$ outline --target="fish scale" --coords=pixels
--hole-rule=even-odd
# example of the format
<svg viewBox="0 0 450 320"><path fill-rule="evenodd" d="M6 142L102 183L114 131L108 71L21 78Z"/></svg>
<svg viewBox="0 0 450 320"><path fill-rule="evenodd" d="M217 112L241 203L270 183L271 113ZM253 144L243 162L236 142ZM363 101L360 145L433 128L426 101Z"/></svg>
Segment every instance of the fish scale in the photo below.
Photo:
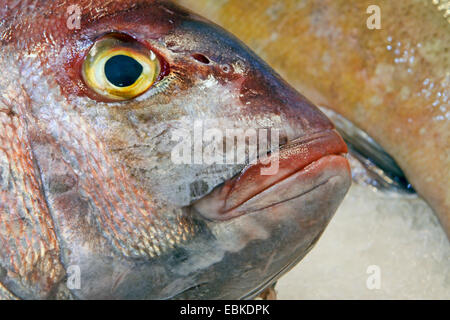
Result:
<svg viewBox="0 0 450 320"><path fill-rule="evenodd" d="M38 178L39 174L32 157L30 144L27 140L26 125L22 117L0 113L1 121L0 139L1 143L1 162L9 164L2 169L10 170L2 177L6 177L6 181L2 181L1 198L0 208L2 212L0 220L2 226L0 234L3 244L1 252L3 262L9 261L4 267L13 274L12 281L19 286L23 283L30 287L38 287L43 293L43 297L52 289L52 285L59 281L65 273L59 261L59 247L50 214L48 210L44 196L41 191L42 187ZM27 113L20 102L16 102L17 110L23 114ZM10 238L11 233L15 235Z"/></svg>

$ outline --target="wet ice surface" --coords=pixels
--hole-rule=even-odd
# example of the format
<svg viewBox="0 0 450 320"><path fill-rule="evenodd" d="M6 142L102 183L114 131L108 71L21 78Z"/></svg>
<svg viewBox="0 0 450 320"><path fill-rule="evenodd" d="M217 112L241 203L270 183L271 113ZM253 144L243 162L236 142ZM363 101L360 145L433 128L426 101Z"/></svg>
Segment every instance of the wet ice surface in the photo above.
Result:
<svg viewBox="0 0 450 320"><path fill-rule="evenodd" d="M279 281L277 289L279 299L450 299L450 244L432 211L425 202L416 196L395 194L376 191L367 186L354 184L346 198L317 245L304 260ZM367 289L366 280L372 275L367 273L368 266L379 266L381 273L380 289L371 290Z"/></svg>

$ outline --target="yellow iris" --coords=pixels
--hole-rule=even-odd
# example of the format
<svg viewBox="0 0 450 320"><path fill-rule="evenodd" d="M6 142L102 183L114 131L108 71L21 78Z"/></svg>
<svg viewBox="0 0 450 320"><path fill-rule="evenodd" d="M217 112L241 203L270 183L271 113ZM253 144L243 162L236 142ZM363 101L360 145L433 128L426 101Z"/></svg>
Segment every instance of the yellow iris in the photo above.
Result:
<svg viewBox="0 0 450 320"><path fill-rule="evenodd" d="M107 36L97 41L90 50L82 66L82 75L85 82L92 90L108 99L115 100L128 100L137 97L149 89L157 79L160 72L160 65L157 57L152 51L146 48L135 41L128 41L112 36Z"/></svg>

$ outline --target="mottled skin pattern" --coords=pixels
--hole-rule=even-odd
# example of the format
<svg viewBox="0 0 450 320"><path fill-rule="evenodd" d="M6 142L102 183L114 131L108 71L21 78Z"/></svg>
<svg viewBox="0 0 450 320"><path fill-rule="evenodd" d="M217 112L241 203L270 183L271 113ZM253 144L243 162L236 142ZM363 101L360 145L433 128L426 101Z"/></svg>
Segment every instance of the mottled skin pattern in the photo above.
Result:
<svg viewBox="0 0 450 320"><path fill-rule="evenodd" d="M370 134L397 161L416 190L428 202L438 215L446 233L450 236L450 56L450 2L446 0L365 1L331 0L258 0L178 0L177 2L212 20L238 36L296 88L316 104L337 111ZM365 26L369 14L365 13L369 5L378 5L381 10L381 30L370 30Z"/></svg>
<svg viewBox="0 0 450 320"><path fill-rule="evenodd" d="M0 5L0 69L3 73L0 84L0 298L81 299L245 298L253 296L271 284L305 255L317 241L351 184L348 163L342 155L348 150L330 122L320 111L288 85L244 45L216 26L165 1L2 1ZM279 128L281 133L280 171L282 176L262 177L257 169L262 164L246 165L176 165L171 159L171 152L177 143L171 139L174 129L191 130L194 120L214 120L214 128ZM122 32L156 53L169 67L165 76L141 96L126 102L109 102L86 86L81 76L81 67L84 57L97 39L111 32ZM67 10L75 2L82 11L80 29L67 28ZM72 265L81 271L81 288L69 288L66 283L67 271ZM227 216L225 210L228 198L233 201L232 215ZM228 197L217 197L214 188L219 194L231 186ZM195 58L197 53L209 60Z"/></svg>

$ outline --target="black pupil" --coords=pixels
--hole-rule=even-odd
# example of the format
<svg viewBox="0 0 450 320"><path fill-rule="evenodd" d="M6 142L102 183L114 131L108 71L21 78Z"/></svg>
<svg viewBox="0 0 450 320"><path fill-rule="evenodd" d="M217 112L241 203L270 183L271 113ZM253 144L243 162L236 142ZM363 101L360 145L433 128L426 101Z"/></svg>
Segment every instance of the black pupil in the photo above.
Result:
<svg viewBox="0 0 450 320"><path fill-rule="evenodd" d="M142 65L134 59L128 56L122 55L116 55L108 60L105 65L105 74L109 82L118 87L125 87L130 86L135 83L141 74L143 70Z"/></svg>

